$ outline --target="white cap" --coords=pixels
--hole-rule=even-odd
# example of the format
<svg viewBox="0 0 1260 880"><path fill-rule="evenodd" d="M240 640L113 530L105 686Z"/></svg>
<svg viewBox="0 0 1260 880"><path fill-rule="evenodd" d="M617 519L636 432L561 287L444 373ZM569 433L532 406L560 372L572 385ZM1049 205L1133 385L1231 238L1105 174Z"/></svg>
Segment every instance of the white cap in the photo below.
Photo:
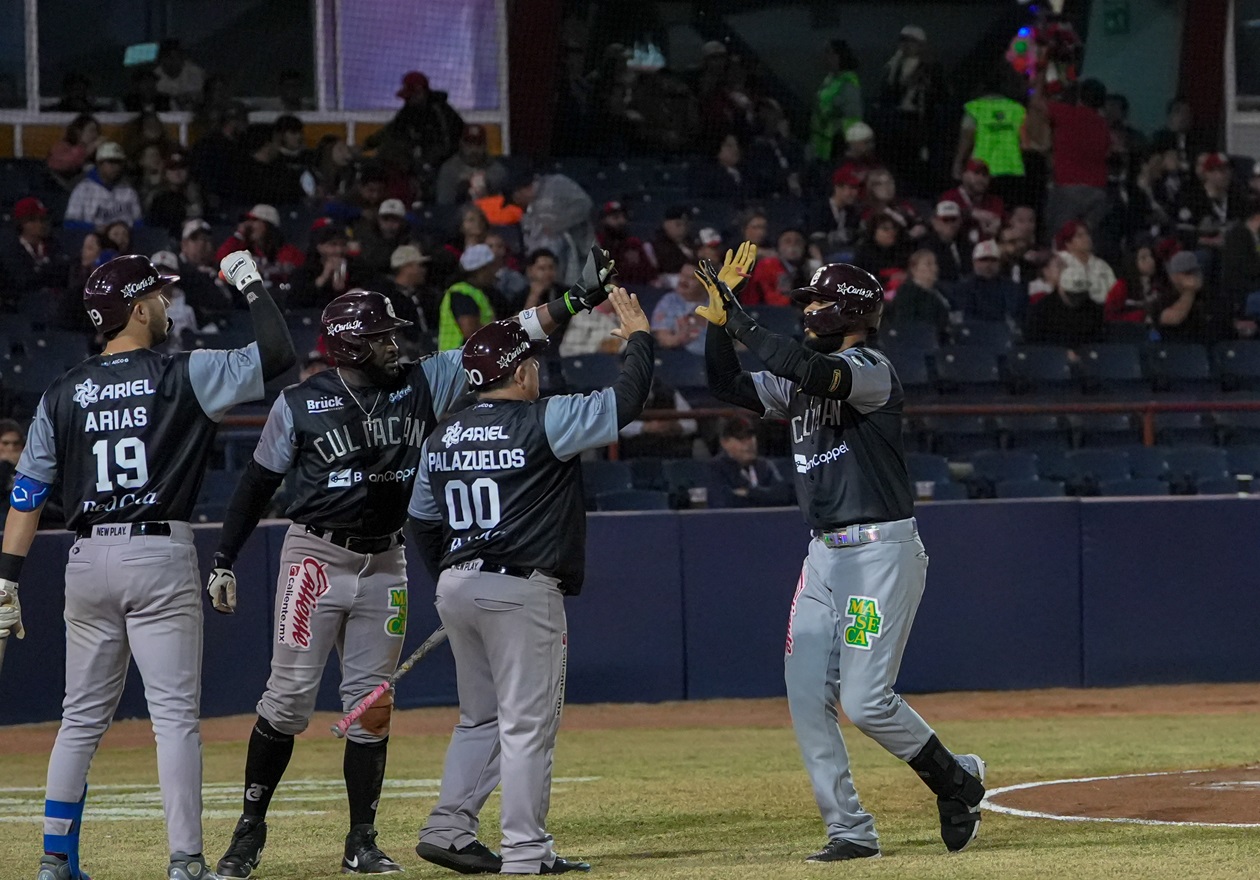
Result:
<svg viewBox="0 0 1260 880"><path fill-rule="evenodd" d="M172 252L168 250L162 250L153 254L149 259L154 266L178 272L179 268L179 261L177 256Z"/></svg>
<svg viewBox="0 0 1260 880"><path fill-rule="evenodd" d="M492 250L487 244L475 244L465 250L460 259L460 267L467 272L474 272L492 263L496 259Z"/></svg>
<svg viewBox="0 0 1260 880"><path fill-rule="evenodd" d="M721 235L713 227L706 227L699 230L697 237L701 245L720 245L722 241Z"/></svg>
<svg viewBox="0 0 1260 880"><path fill-rule="evenodd" d="M203 219L189 219L183 224L181 234L181 241L203 232L207 234L212 234L212 227L208 222Z"/></svg>
<svg viewBox="0 0 1260 880"><path fill-rule="evenodd" d="M874 138L874 131L869 125L862 121L858 121L850 125L845 132L845 139L846 143L853 143Z"/></svg>
<svg viewBox="0 0 1260 880"><path fill-rule="evenodd" d="M962 216L961 207L955 202L951 200L944 200L937 203L935 210L935 216L945 218L959 218Z"/></svg>
<svg viewBox="0 0 1260 880"><path fill-rule="evenodd" d="M996 241L992 239L987 239L979 242L973 247L972 258L973 262L983 259L1000 259L1000 250Z"/></svg>
<svg viewBox="0 0 1260 880"><path fill-rule="evenodd" d="M378 216L389 216L406 217L406 209L402 201L398 199L386 199L380 205L378 209Z"/></svg>
<svg viewBox="0 0 1260 880"><path fill-rule="evenodd" d="M900 32L900 37L905 38L913 39L919 42L926 42L926 34L922 27L914 25L905 25Z"/></svg>
<svg viewBox="0 0 1260 880"><path fill-rule="evenodd" d="M280 217L276 208L267 204L257 204L245 215L251 219L255 219L263 221L277 228L280 226Z"/></svg>
<svg viewBox="0 0 1260 880"><path fill-rule="evenodd" d="M424 263L429 262L431 258L424 255L418 247L414 245L409 244L398 247L392 252L390 260L390 265L393 270L412 263Z"/></svg>
<svg viewBox="0 0 1260 880"><path fill-rule="evenodd" d="M99 145L95 153L95 161L126 161L126 155L124 150L118 143L111 141L105 141Z"/></svg>

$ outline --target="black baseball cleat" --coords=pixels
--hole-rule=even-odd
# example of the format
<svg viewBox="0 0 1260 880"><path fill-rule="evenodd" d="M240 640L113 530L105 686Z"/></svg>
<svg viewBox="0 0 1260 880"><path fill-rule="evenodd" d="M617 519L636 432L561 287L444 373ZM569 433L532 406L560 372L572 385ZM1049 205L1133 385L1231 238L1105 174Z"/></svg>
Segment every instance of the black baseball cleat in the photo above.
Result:
<svg viewBox="0 0 1260 880"><path fill-rule="evenodd" d="M259 864L266 841L267 833L266 821L262 818L241 816L235 828L230 845L216 867L216 873L222 877L237 878L248 878Z"/></svg>
<svg viewBox="0 0 1260 880"><path fill-rule="evenodd" d="M341 874L365 874L369 875L399 873L405 870L376 846L377 831L373 825L361 824L354 827L347 836Z"/></svg>
<svg viewBox="0 0 1260 880"><path fill-rule="evenodd" d="M543 864L540 865L539 874L559 874L573 871L582 872L589 872L592 866L586 862L576 862L557 856L551 865Z"/></svg>
<svg viewBox="0 0 1260 880"><path fill-rule="evenodd" d="M837 838L829 840L828 844L821 850L807 857L804 862L814 864L868 858L881 858L881 852L878 847L873 848Z"/></svg>
<svg viewBox="0 0 1260 880"><path fill-rule="evenodd" d="M457 850L453 845L444 849L437 845L420 841L416 847L416 852L422 859L445 868L464 874L499 873L502 865L502 858L476 839Z"/></svg>
<svg viewBox="0 0 1260 880"><path fill-rule="evenodd" d="M940 818L942 840L950 852L960 852L969 846L978 834L981 817L979 806L984 794L983 784L986 768L985 762L977 755L956 755L956 760L963 770L978 781L980 785L972 784L968 786L970 797L959 796L952 798L938 797L937 801Z"/></svg>

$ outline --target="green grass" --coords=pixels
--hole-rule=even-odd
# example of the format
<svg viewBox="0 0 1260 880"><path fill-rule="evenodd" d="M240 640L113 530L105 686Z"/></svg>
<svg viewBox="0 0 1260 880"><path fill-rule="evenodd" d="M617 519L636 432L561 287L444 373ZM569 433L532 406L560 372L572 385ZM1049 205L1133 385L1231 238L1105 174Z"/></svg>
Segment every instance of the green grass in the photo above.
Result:
<svg viewBox="0 0 1260 880"><path fill-rule="evenodd" d="M790 730L725 728L561 732L555 776L598 780L557 784L549 824L562 855L591 860L599 876L613 878L803 878L828 873L875 878L1217 878L1260 877L1260 836L1251 830L1077 824L986 815L978 842L964 854L947 855L939 839L933 798L907 768L851 728L846 729L860 793L877 820L886 857L878 861L807 867L801 859L826 841ZM1255 761L1260 713L1211 716L1030 719L946 723L937 728L946 745L982 754L989 763L991 785L1075 776L1239 765ZM322 810L323 815L275 817L260 877L265 879L334 877L345 827L344 796L334 783L323 802L277 801L272 808ZM160 876L167 854L161 821L95 821L84 827L84 865L98 879ZM415 833L434 799L423 787L419 797L385 797L378 824L384 849L404 864L410 877L433 878L457 876L419 861L414 854ZM213 860L221 854L233 824L244 755L244 742L206 746L206 781L230 786L220 805L226 814L206 820L207 855ZM396 737L391 743L390 778L432 780L440 775L445 736ZM32 878L40 849L39 824L0 822L0 878ZM100 752L91 773L93 784L156 782L151 749L113 749ZM322 733L300 739L287 779L339 780L341 746ZM41 786L44 780L45 756L19 755L4 758L4 786ZM496 795L486 808L481 838L494 847L498 839ZM0 816L14 814L14 794L0 794Z"/></svg>

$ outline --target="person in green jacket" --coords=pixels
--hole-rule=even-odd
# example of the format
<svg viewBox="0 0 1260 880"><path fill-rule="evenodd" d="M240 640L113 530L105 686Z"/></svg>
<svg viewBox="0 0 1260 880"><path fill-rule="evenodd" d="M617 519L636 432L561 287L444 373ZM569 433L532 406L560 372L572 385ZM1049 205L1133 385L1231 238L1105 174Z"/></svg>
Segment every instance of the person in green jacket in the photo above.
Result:
<svg viewBox="0 0 1260 880"><path fill-rule="evenodd" d="M824 62L828 72L817 93L810 125L810 151L813 157L824 162L832 161L836 137L842 137L849 126L862 119L863 106L857 59L847 42L841 39L829 40L824 53Z"/></svg>
<svg viewBox="0 0 1260 880"><path fill-rule="evenodd" d="M1008 205L1021 203L1024 196L1025 170L1021 139L1026 110L1023 105L992 87L964 105L964 111L953 171L955 179L961 179L966 160L974 157L982 160L990 167L992 191L1003 197Z"/></svg>
<svg viewBox="0 0 1260 880"><path fill-rule="evenodd" d="M459 260L463 278L450 286L445 293L439 309L439 351L445 351L460 348L466 339L479 328L495 320L495 314L487 292L492 287L498 268L493 250L486 244L474 244L466 249Z"/></svg>

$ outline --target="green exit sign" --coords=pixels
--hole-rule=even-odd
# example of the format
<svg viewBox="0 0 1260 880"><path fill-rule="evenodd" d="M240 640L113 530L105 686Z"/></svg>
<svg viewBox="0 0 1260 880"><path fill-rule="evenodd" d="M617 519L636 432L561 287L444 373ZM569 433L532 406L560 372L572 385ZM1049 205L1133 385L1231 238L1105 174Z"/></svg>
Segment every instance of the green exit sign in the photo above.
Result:
<svg viewBox="0 0 1260 880"><path fill-rule="evenodd" d="M1129 0L1104 0L1103 7L1103 16L1104 32L1110 36L1127 35L1130 31L1130 5Z"/></svg>

